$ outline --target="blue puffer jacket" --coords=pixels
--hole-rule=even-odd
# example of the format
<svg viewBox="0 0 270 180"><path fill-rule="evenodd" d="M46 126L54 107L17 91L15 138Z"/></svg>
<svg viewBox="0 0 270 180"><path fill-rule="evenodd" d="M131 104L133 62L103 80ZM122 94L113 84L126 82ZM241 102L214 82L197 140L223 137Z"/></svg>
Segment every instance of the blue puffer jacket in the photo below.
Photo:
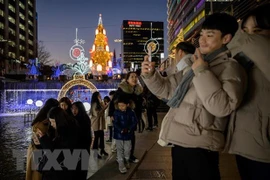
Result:
<svg viewBox="0 0 270 180"><path fill-rule="evenodd" d="M121 140L131 140L132 137L137 124L137 119L134 111L129 108L128 107L126 111L115 110L114 115L114 122L113 120L114 127L114 139ZM126 133L122 133L123 129L127 129L128 132Z"/></svg>

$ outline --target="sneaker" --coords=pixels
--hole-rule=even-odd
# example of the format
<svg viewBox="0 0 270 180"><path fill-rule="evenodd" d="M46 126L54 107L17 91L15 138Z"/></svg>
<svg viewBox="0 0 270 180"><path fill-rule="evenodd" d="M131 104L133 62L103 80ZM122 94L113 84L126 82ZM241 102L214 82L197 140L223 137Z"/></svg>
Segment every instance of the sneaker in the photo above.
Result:
<svg viewBox="0 0 270 180"><path fill-rule="evenodd" d="M155 124L153 127L153 129L159 128L157 127L159 126Z"/></svg>
<svg viewBox="0 0 270 180"><path fill-rule="evenodd" d="M124 174L125 173L127 172L127 168L125 166L123 162L119 162L119 169L120 173Z"/></svg>
<svg viewBox="0 0 270 180"><path fill-rule="evenodd" d="M153 128L149 127L145 129L148 131L153 131Z"/></svg>
<svg viewBox="0 0 270 180"><path fill-rule="evenodd" d="M138 163L139 162L139 158L138 160L135 156L131 156L130 160L129 161L133 163Z"/></svg>

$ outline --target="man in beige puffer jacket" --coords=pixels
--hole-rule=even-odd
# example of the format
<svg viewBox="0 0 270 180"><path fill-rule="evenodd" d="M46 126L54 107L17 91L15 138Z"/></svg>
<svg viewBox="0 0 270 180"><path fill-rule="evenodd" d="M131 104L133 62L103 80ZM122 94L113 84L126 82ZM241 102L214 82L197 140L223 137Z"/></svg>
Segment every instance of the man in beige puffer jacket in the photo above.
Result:
<svg viewBox="0 0 270 180"><path fill-rule="evenodd" d="M230 58L230 53L225 46L232 38L238 28L236 20L230 15L218 13L208 16L203 24L199 39L200 49L196 51L191 69L183 75L182 71L167 77L162 77L154 68L154 63L149 62L147 56L142 64L142 77L145 83L152 93L163 98L169 99L168 105L171 107L164 120L167 122L163 127L163 133L159 135L161 139L175 145L172 149L172 170L173 180L186 179L202 179L213 180L220 179L218 164L219 156L218 152L224 148L224 132L226 128L228 120L228 116L238 107L242 100L245 91L246 81L246 75L244 70L235 60Z"/></svg>

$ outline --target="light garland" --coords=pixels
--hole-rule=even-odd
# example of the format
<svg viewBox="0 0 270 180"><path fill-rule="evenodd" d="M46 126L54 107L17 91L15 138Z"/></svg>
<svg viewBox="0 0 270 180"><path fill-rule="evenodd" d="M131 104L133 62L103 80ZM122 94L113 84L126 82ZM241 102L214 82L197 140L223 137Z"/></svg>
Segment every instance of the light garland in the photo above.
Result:
<svg viewBox="0 0 270 180"><path fill-rule="evenodd" d="M59 92L58 96L58 100L59 100L63 97L66 97L66 93L73 87L79 85L87 87L92 93L98 91L95 85L93 84L89 81L85 80L85 79L84 75L74 75L72 80L68 82L63 86Z"/></svg>

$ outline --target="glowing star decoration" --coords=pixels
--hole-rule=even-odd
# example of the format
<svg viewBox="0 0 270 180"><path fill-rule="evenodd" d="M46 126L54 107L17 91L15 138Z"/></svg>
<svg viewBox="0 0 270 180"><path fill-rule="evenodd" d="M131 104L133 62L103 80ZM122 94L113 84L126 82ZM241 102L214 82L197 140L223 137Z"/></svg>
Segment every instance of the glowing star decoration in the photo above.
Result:
<svg viewBox="0 0 270 180"><path fill-rule="evenodd" d="M76 39L74 41L75 45L72 46L70 50L70 58L77 62L71 66L70 64L68 68L73 70L76 73L74 74L78 74L82 75L87 74L89 70L89 66L87 62L88 62L88 58L84 56L85 52L84 48L80 45L85 43L85 41L81 39L78 39L77 36L78 29L76 27Z"/></svg>

